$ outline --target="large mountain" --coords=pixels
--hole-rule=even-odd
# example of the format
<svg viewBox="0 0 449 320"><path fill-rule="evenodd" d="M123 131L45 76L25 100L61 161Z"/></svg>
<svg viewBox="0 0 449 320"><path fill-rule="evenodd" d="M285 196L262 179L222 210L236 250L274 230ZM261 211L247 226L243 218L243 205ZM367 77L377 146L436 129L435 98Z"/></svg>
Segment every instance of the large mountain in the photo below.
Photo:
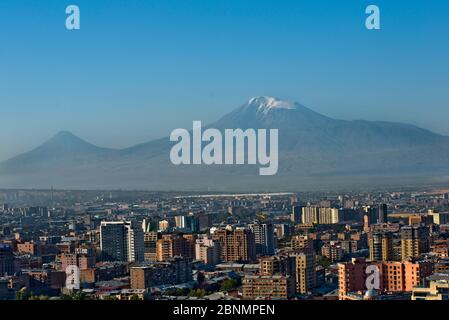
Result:
<svg viewBox="0 0 449 320"><path fill-rule="evenodd" d="M59 188L76 188L85 189L100 188L125 189L247 191L296 190L345 187L350 188L441 182L449 175L449 138L415 126L401 123L336 120L317 113L297 103L288 102L269 97L256 97L209 126L220 130L236 128L275 128L279 130L279 171L277 175L269 177L258 176L258 166L173 166L168 157L173 143L166 138L119 150L99 148L67 132L62 132L37 148L0 164L0 187L21 188L47 188L52 185Z"/></svg>

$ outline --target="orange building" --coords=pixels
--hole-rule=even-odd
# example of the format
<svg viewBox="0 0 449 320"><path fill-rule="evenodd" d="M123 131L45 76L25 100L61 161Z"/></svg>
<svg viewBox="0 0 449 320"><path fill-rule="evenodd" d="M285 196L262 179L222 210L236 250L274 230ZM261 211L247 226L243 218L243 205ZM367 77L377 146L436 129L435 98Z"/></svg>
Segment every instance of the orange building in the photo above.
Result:
<svg viewBox="0 0 449 320"><path fill-rule="evenodd" d="M36 243L32 241L30 242L18 243L17 246L17 250L18 252L23 254L40 255L42 251L42 247Z"/></svg>
<svg viewBox="0 0 449 320"><path fill-rule="evenodd" d="M432 253L436 254L440 258L449 258L449 240L445 239L439 239L434 241L431 249Z"/></svg>
<svg viewBox="0 0 449 320"><path fill-rule="evenodd" d="M313 239L311 239L307 236L303 236L297 235L298 236L293 236L291 240L291 248L294 250L303 250L301 249L313 250Z"/></svg>
<svg viewBox="0 0 449 320"><path fill-rule="evenodd" d="M75 265L73 266L78 266L80 270L83 270L91 268L95 266L95 256L85 255L71 254L63 253L58 256L60 257L59 258L61 263L61 270L66 270L68 266Z"/></svg>
<svg viewBox="0 0 449 320"><path fill-rule="evenodd" d="M343 300L346 295L351 292L361 291L366 289L366 277L367 279L366 270L368 263L363 259L352 259L352 262L340 263L338 265L338 277L339 295L339 299Z"/></svg>
<svg viewBox="0 0 449 320"><path fill-rule="evenodd" d="M187 234L186 235L174 234L168 234L164 235L163 234L161 239L157 240L156 245L156 253L157 261L166 261L173 257L180 256L193 259L195 258L195 246L196 236Z"/></svg>
<svg viewBox="0 0 449 320"><path fill-rule="evenodd" d="M224 229L220 229L215 231L212 238L220 243L221 253L221 260L225 262L236 261L243 261L247 262L256 260L255 239L254 233L248 229L238 229L232 230Z"/></svg>
<svg viewBox="0 0 449 320"><path fill-rule="evenodd" d="M366 285L366 279L371 273L367 271L367 267L373 265L377 266L379 270L379 292L390 292L394 293L401 292L411 292L413 288L421 284L425 278L433 273L433 263L426 261L420 261L416 262L408 261L403 262L391 261L368 262L363 259L354 259L350 262L342 263L339 264L339 298L344 299L347 294L352 292L365 291L368 289Z"/></svg>
<svg viewBox="0 0 449 320"><path fill-rule="evenodd" d="M433 263L429 262L419 262L415 263L408 261L403 263L405 271L405 291L409 292L415 287L422 284L425 278L433 274Z"/></svg>

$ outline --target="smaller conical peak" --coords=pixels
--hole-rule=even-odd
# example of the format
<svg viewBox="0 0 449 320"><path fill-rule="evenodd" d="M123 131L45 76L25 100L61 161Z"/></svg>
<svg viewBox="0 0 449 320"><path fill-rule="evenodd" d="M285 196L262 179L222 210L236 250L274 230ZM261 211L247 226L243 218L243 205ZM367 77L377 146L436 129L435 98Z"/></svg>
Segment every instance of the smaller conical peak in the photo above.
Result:
<svg viewBox="0 0 449 320"><path fill-rule="evenodd" d="M60 131L54 136L45 143L47 145L88 145L89 143L78 137L71 132L67 131Z"/></svg>
<svg viewBox="0 0 449 320"><path fill-rule="evenodd" d="M71 139L75 138L76 139L80 139L71 132L69 131L61 131L57 133L53 138L64 139L70 138Z"/></svg>

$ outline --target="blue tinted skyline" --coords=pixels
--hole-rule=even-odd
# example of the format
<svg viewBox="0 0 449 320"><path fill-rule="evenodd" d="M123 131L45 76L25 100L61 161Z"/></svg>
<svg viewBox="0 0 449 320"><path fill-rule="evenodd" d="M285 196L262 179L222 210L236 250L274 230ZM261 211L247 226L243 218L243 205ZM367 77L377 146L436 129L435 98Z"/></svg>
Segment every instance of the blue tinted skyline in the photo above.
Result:
<svg viewBox="0 0 449 320"><path fill-rule="evenodd" d="M5 0L0 3L0 105L2 124L0 128L0 161L36 146L61 130L68 130L97 145L108 147L124 147L164 136L177 127L191 127L192 120L213 121L237 107L253 96L266 95L299 102L316 111L334 118L380 120L411 123L449 136L446 122L449 117L449 22L447 18L449 4L446 0L346 1L275 1L211 0L117 1ZM381 8L381 31L368 31L365 27L365 7L374 3ZM65 30L65 7L71 4L79 5L81 12L81 31Z"/></svg>

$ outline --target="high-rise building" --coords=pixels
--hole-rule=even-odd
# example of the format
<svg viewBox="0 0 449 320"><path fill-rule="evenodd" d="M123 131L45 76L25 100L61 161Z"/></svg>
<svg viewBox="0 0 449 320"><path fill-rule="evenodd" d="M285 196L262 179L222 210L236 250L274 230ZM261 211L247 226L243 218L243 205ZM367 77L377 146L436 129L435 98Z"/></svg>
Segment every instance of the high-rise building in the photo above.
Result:
<svg viewBox="0 0 449 320"><path fill-rule="evenodd" d="M162 285L174 285L188 282L192 280L192 267L190 259L179 257L175 257L163 262L158 262L146 265L131 267L130 272L130 284L132 289L147 289L151 287Z"/></svg>
<svg viewBox="0 0 449 320"><path fill-rule="evenodd" d="M359 213L355 210L351 208L341 208L339 209L338 210L338 223L345 221L355 221L359 219Z"/></svg>
<svg viewBox="0 0 449 320"><path fill-rule="evenodd" d="M289 298L294 295L295 291L294 280L291 276L279 275L272 275L268 276L258 275L246 275L243 280L243 298L252 300L259 299L281 299L285 300Z"/></svg>
<svg viewBox="0 0 449 320"><path fill-rule="evenodd" d="M306 294L312 290L316 285L316 256L314 251L306 248L302 250L290 250L274 256L264 257L260 258L260 275L265 276L284 275L291 276L295 285L295 292L299 294Z"/></svg>
<svg viewBox="0 0 449 320"><path fill-rule="evenodd" d="M386 261L393 260L393 234L390 232L378 232L372 233L369 237L369 241L370 261Z"/></svg>
<svg viewBox="0 0 449 320"><path fill-rule="evenodd" d="M141 227L136 221L132 221L127 227L128 261L131 262L139 262L144 261L144 233Z"/></svg>
<svg viewBox="0 0 449 320"><path fill-rule="evenodd" d="M254 234L256 250L256 255L273 255L275 252L275 244L274 227L272 223L257 223L250 225L250 227Z"/></svg>
<svg viewBox="0 0 449 320"><path fill-rule="evenodd" d="M296 287L296 292L300 294L305 294L311 291L315 287L316 281L316 256L314 251L310 250L307 250L303 252L298 252L290 254L293 259L294 264L293 265Z"/></svg>
<svg viewBox="0 0 449 320"><path fill-rule="evenodd" d="M375 207L371 206L365 206L363 209L365 213L364 217L367 217L369 224L376 224L378 220L378 211Z"/></svg>
<svg viewBox="0 0 449 320"><path fill-rule="evenodd" d="M14 260L14 256L11 248L9 245L1 244L0 245L0 276L9 275L13 275L16 271L15 263Z"/></svg>
<svg viewBox="0 0 449 320"><path fill-rule="evenodd" d="M192 214L187 215L175 216L175 222L176 226L178 229L182 229L191 232L197 232L200 230L199 219Z"/></svg>
<svg viewBox="0 0 449 320"><path fill-rule="evenodd" d="M61 270L64 271L70 266L77 266L81 270L85 270L94 267L96 262L96 257L95 252L93 248L79 248L73 253L63 253L59 255L59 259L61 263Z"/></svg>
<svg viewBox="0 0 449 320"><path fill-rule="evenodd" d="M401 228L401 240L402 256L402 260L405 260L409 258L418 258L421 254L429 252L430 248L429 235L429 231L428 227L421 225L413 225L411 226L405 226Z"/></svg>
<svg viewBox="0 0 449 320"><path fill-rule="evenodd" d="M96 250L94 246L86 244L87 245L81 245L76 248L75 249L75 253L77 256L78 262L78 266L80 270L84 270L95 267L96 261Z"/></svg>
<svg viewBox="0 0 449 320"><path fill-rule="evenodd" d="M296 250L305 250L305 249L309 250L313 250L314 248L313 244L313 240L306 236L296 235L298 236L293 236L291 240L291 249Z"/></svg>
<svg viewBox="0 0 449 320"><path fill-rule="evenodd" d="M78 266L78 261L77 256L76 254L72 254L64 253L60 255L59 259L61 262L61 270L66 270L68 266Z"/></svg>
<svg viewBox="0 0 449 320"><path fill-rule="evenodd" d="M284 223L274 224L274 230L277 239L281 239L287 236L291 236L294 231L294 227L292 224Z"/></svg>
<svg viewBox="0 0 449 320"><path fill-rule="evenodd" d="M337 224L339 221L339 209L328 207L320 207L318 210L318 223L328 225L333 224Z"/></svg>
<svg viewBox="0 0 449 320"><path fill-rule="evenodd" d="M136 222L120 221L108 222L102 221L100 227L100 244L103 257L103 260L110 261L121 261L138 262L144 260L144 237L142 227Z"/></svg>
<svg viewBox="0 0 449 320"><path fill-rule="evenodd" d="M213 235L213 239L220 242L221 254L221 260L224 262L236 261L247 262L256 261L256 250L254 233L249 229L236 229L232 230L228 229L220 229L215 231Z"/></svg>
<svg viewBox="0 0 449 320"><path fill-rule="evenodd" d="M341 261L344 255L344 251L341 245L337 242L331 241L332 242L326 243L322 246L321 251L322 256L326 257L332 263L333 263Z"/></svg>
<svg viewBox="0 0 449 320"><path fill-rule="evenodd" d="M177 216L175 216L175 224L176 228L184 228L185 220L185 216L181 215Z"/></svg>
<svg viewBox="0 0 449 320"><path fill-rule="evenodd" d="M372 271L367 271L368 266L376 266L379 271L379 287L377 290L381 292L411 292L414 287L421 285L426 277L432 274L433 270L433 263L426 261L419 261L415 262L409 261L402 262L394 261L388 261L368 262L363 259L353 259L351 262L339 263L339 298L343 300L348 293L367 290L366 281L369 274L372 274Z"/></svg>
<svg viewBox="0 0 449 320"><path fill-rule="evenodd" d="M428 214L432 217L432 219L434 224L439 225L449 224L449 212L444 212L440 213L436 212L432 212Z"/></svg>
<svg viewBox="0 0 449 320"><path fill-rule="evenodd" d="M305 224L318 224L319 222L319 208L314 206L307 206L302 208L302 223Z"/></svg>
<svg viewBox="0 0 449 320"><path fill-rule="evenodd" d="M293 264L292 262L294 259L287 255L276 255L274 256L261 257L259 260L260 262L260 274L265 276L269 276L277 274L288 275L294 275Z"/></svg>
<svg viewBox="0 0 449 320"><path fill-rule="evenodd" d="M221 258L220 243L216 240L211 239L206 236L196 240L195 249L195 259L198 260L203 261L205 264L214 266L219 263Z"/></svg>
<svg viewBox="0 0 449 320"><path fill-rule="evenodd" d="M167 231L170 227L169 221L165 220L162 220L158 222L158 231L163 232Z"/></svg>
<svg viewBox="0 0 449 320"><path fill-rule="evenodd" d="M402 261L402 243L401 239L394 238L392 242L392 261Z"/></svg>
<svg viewBox="0 0 449 320"><path fill-rule="evenodd" d="M144 235L144 260L147 261L157 261L157 252L156 248L157 240L160 239L160 234L157 232L145 232Z"/></svg>
<svg viewBox="0 0 449 320"><path fill-rule="evenodd" d="M292 208L291 219L290 219L293 224L300 224L302 221L302 206L293 206Z"/></svg>
<svg viewBox="0 0 449 320"><path fill-rule="evenodd" d="M370 223L370 219L368 214L365 214L363 217L363 230L365 233L369 233L370 231L371 224Z"/></svg>
<svg viewBox="0 0 449 320"><path fill-rule="evenodd" d="M344 299L347 293L366 290L366 272L367 264L364 259L357 259L353 258L351 262L341 263L338 264L338 273L339 295L339 299Z"/></svg>
<svg viewBox="0 0 449 320"><path fill-rule="evenodd" d="M127 229L124 222L102 222L100 228L100 243L102 254L102 259L109 261L128 261L128 256Z"/></svg>
<svg viewBox="0 0 449 320"><path fill-rule="evenodd" d="M195 245L196 237L192 235L188 234L166 234L156 241L156 251L157 261L166 261L173 257L180 256L187 258L194 259L195 257Z"/></svg>
<svg viewBox="0 0 449 320"><path fill-rule="evenodd" d="M25 241L27 242L19 243L17 245L17 251L20 253L25 254L29 254L39 256L42 254L43 247L41 243L37 243L33 241Z"/></svg>
<svg viewBox="0 0 449 320"><path fill-rule="evenodd" d="M387 223L388 221L388 209L386 204L381 204L377 207L378 215L378 219L377 223Z"/></svg>
<svg viewBox="0 0 449 320"><path fill-rule="evenodd" d="M142 228L144 233L149 232L151 232L156 229L155 222L151 221L152 220L145 218L147 219L143 219L142 224Z"/></svg>
<svg viewBox="0 0 449 320"><path fill-rule="evenodd" d="M336 224L340 222L340 210L336 208L328 207L307 206L302 208L302 223L305 224Z"/></svg>
<svg viewBox="0 0 449 320"><path fill-rule="evenodd" d="M404 284L404 291L410 292L415 287L422 285L427 277L433 274L433 267L434 263L429 261L415 261L417 262L410 261L406 261L402 263L404 270L405 275ZM389 285L394 284L394 276L392 281L390 276ZM393 291L391 288L387 287L386 290ZM384 266L383 272L386 273ZM399 262L392 262L397 264ZM394 269L392 266L390 269Z"/></svg>
<svg viewBox="0 0 449 320"><path fill-rule="evenodd" d="M199 212L196 216L198 220L199 228L200 231L204 230L208 230L212 225L212 215L204 212Z"/></svg>
<svg viewBox="0 0 449 320"><path fill-rule="evenodd" d="M446 259L449 258L449 239L436 239L432 241L431 252L437 256L442 259ZM449 260L448 262L448 267L449 265Z"/></svg>
<svg viewBox="0 0 449 320"><path fill-rule="evenodd" d="M388 212L387 205L385 204L381 204L377 206L368 206L364 207L365 215L368 216L369 222L369 224L386 223L388 222Z"/></svg>

